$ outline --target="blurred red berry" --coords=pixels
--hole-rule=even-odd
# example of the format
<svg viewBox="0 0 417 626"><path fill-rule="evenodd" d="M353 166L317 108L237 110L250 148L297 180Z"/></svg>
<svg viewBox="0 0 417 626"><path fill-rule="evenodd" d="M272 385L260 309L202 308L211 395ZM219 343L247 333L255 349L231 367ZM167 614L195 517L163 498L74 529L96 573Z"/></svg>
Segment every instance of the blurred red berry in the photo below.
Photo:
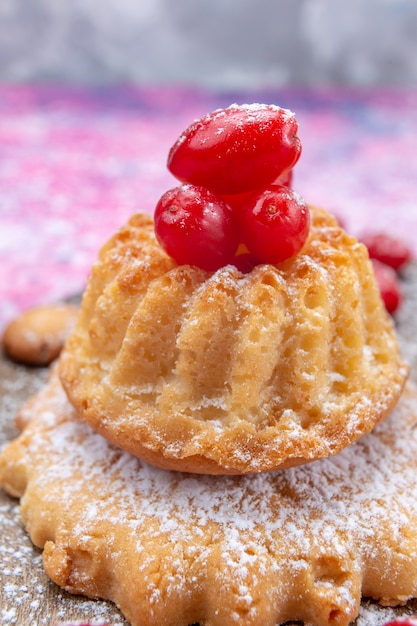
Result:
<svg viewBox="0 0 417 626"><path fill-rule="evenodd" d="M365 234L359 239L367 246L370 257L388 265L397 271L411 260L412 254L409 246L398 238L385 233L375 232Z"/></svg>
<svg viewBox="0 0 417 626"><path fill-rule="evenodd" d="M375 259L371 259L377 284L378 284L382 299L388 312L392 315L398 309L401 304L403 299L401 287L395 270L391 267Z"/></svg>

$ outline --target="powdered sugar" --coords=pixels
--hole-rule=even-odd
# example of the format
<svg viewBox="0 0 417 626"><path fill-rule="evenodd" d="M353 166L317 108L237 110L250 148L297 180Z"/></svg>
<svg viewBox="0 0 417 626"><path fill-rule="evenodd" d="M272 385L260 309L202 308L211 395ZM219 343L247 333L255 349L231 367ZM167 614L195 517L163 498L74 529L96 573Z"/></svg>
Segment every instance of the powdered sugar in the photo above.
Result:
<svg viewBox="0 0 417 626"><path fill-rule="evenodd" d="M196 576L184 569L184 555L204 568L211 557L213 544L221 548L221 563L217 584L223 586L233 576L240 601L250 610L254 586L277 576L284 562L270 556L275 536L285 528L286 538L281 556L292 573L307 572L311 564L303 556L313 549L324 557L331 555L344 559L349 551L345 536L351 537L350 549L358 558L349 566L359 572L363 557L370 563L382 555L388 572L401 551L406 567L414 569L417 557L406 541L402 530L417 518L417 489L416 485L417 431L408 424L411 414L417 410L415 398L404 398L399 409L373 433L332 459L276 474L250 476L245 478L192 476L155 469L112 447L81 422L63 420L59 417L67 403L60 391L43 411L42 419L52 438L52 459L39 481L40 486L48 485L50 502L58 503L63 520L70 514L72 504L79 498L84 476L88 476L92 488L84 497L83 515L72 530L79 543L87 547L98 521L106 519L116 526L122 524L135 540L133 551L142 556L142 572L146 572L153 555L149 551L149 539L142 534L147 520L156 520L156 541L167 541L167 556L174 564L170 585L180 588L197 584ZM2 529L0 541L0 620L3 625L34 624L50 626L52 614L58 619L90 619L120 624L125 623L119 612L109 603L72 598L50 583L43 572L40 553L32 547L21 525L17 503L0 491L0 520ZM43 384L45 374L4 364L2 372L1 427L0 446L17 434L11 419L22 399ZM359 626L380 626L395 616L409 614L414 607L392 610L363 601L357 622ZM349 577L337 587L337 596L349 605L356 591ZM41 429L34 434L29 458L34 462L41 451L44 435ZM68 483L75 466L80 474L79 481ZM207 526L214 528L209 544L205 546ZM326 580L322 583L330 592L335 582ZM159 602L159 590L154 587L154 604ZM97 488L104 489L104 498L96 498ZM46 604L55 611L46 615L42 609ZM257 579L248 580L254 575L253 562L257 564ZM389 540L400 548L394 554ZM183 554L175 551L174 544L181 545ZM295 495L298 503L295 511L291 504ZM111 493L107 491L108 480L111 484Z"/></svg>
<svg viewBox="0 0 417 626"><path fill-rule="evenodd" d="M104 621L114 624L127 624L118 610L109 603L74 597L62 591L49 580L43 570L41 554L32 544L22 525L18 503L0 489L0 623L5 626L51 626L52 617L63 620L74 619ZM13 422L13 417L24 399L32 394L43 385L47 372L41 369L27 369L0 359L0 449L4 448L7 442L18 434ZM51 423L50 416L45 411L45 418ZM52 602L54 611L49 611Z"/></svg>
<svg viewBox="0 0 417 626"><path fill-rule="evenodd" d="M71 530L80 547L87 547L102 521L111 522L114 528L122 526L126 535L134 537L134 547L145 573L154 557L149 544L167 545L166 556L174 573L170 584L180 589L189 585L187 560L183 555L176 560L174 546L181 546L202 565L211 558L210 546L200 544L210 527L211 545L219 545L221 566L217 575L219 585L224 586L232 576L239 601L251 611L257 611L252 595L260 576L275 577L284 569L291 578L291 572L311 567L311 555L317 551L324 558L336 558L349 563L349 570L360 572L362 559L383 558L388 571L393 566L391 549L386 533L407 552L406 563L417 562L412 546L405 544L401 529L417 519L417 490L415 478L417 470L417 431L406 426L411 414L417 412L416 395L406 395L397 411L372 434L334 458L279 473L239 477L195 476L155 469L110 445L79 419L63 419L62 409L71 414L60 387L47 403L33 432L26 462L40 468L42 472L30 487L31 492L42 489L45 507L59 506L63 525L71 516L71 509L81 502L83 514ZM333 578L323 584L334 590L336 585L339 600L353 606L355 589L349 576L338 586ZM12 583L6 586L4 592L9 599L26 591ZM352 562L349 554L355 545L358 559ZM15 623L13 611L6 615L9 624ZM284 546L277 544L277 536L285 536ZM154 601L158 603L158 587L154 588ZM47 447L41 442L44 437L49 438ZM153 529L151 538L148 533L149 523ZM107 537L109 549L113 538Z"/></svg>
<svg viewBox="0 0 417 626"><path fill-rule="evenodd" d="M63 620L78 619L110 622L115 625L127 623L112 604L79 597L75 598L61 590L51 582L43 571L41 554L34 548L22 526L18 503L0 492L0 560L1 564L0 581L0 623L5 626L51 626L52 617ZM44 611L53 604L53 612Z"/></svg>

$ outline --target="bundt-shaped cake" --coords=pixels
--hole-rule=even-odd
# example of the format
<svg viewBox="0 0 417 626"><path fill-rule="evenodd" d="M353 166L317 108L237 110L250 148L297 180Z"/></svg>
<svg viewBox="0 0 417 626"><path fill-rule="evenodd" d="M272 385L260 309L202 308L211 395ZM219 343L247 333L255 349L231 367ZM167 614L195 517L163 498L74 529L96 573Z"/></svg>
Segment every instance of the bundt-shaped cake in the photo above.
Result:
<svg viewBox="0 0 417 626"><path fill-rule="evenodd" d="M211 273L190 265L177 265L156 242L151 216L137 214L103 246L85 293L77 325L60 359L60 375L69 399L86 421L109 441L156 466L200 473L245 474L290 467L333 455L369 431L388 414L398 399L409 370L400 357L393 324L383 305L365 247L342 230L335 219L322 209L311 207L311 226L309 236L300 254L276 266L261 263L245 274L231 264Z"/></svg>

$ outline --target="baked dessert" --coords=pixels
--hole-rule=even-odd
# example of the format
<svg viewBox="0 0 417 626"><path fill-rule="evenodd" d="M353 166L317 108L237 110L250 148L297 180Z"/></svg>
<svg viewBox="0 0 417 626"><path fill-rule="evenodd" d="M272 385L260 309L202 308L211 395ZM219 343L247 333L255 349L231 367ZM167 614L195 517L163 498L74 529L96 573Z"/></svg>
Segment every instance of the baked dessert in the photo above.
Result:
<svg viewBox="0 0 417 626"><path fill-rule="evenodd" d="M392 323L385 311L365 247L346 234L326 211L310 206L291 188L291 172L302 151L294 114L275 105L232 105L208 115L187 128L169 152L168 167L184 184L165 193L157 204L154 219L138 213L102 249L83 300L80 318L60 361L60 376L71 403L92 427L116 445L161 468L212 474L242 474L282 469L335 454L370 430L387 415L399 398L408 371L400 356Z"/></svg>
<svg viewBox="0 0 417 626"><path fill-rule="evenodd" d="M83 299L80 317L60 359L60 375L69 399L83 418L109 441L152 464L165 468L212 474L245 474L288 467L333 455L369 431L388 414L398 400L408 372L401 358L391 318L383 307L365 247L343 231L334 219L322 209L310 206L311 228L302 252L276 266L261 263L245 274L230 264L212 273L189 265L179 265L157 244L150 216L137 214L102 248Z"/></svg>
<svg viewBox="0 0 417 626"><path fill-rule="evenodd" d="M409 382L393 414L368 435L336 456L286 471L248 476L206 476L165 471L151 466L108 443L75 413L54 373L48 385L23 408L19 422L27 427L2 453L0 464L0 483L13 495L21 498L22 519L34 543L42 549L45 570L56 583L71 593L111 599L118 605L132 626L188 626L197 622L202 626L276 626L292 619L319 626L346 626L357 617L361 596L371 597L386 605L403 604L417 592L417 391Z"/></svg>

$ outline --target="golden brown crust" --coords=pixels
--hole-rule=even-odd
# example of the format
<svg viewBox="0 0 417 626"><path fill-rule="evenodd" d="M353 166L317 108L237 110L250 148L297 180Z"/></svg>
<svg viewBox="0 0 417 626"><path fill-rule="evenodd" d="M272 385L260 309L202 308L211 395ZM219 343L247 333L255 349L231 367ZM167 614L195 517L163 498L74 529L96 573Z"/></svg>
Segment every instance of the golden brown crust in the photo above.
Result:
<svg viewBox="0 0 417 626"><path fill-rule="evenodd" d="M198 622L203 626L276 626L292 619L319 626L346 626L356 618L362 593L389 605L401 604L417 594L417 390L408 384L394 413L377 429L335 457L280 472L248 476L203 476L163 471L150 466L109 444L77 416L68 402L55 374L47 385L24 409L27 425L20 437L6 447L0 458L0 483L11 493L22 497L22 517L34 543L42 549L45 569L51 578L69 592L113 600L133 626L185 626Z"/></svg>
<svg viewBox="0 0 417 626"><path fill-rule="evenodd" d="M103 247L84 298L79 322L63 354L60 366L61 378L71 401L90 425L110 441L145 460L163 468L214 474L246 474L289 467L335 454L373 428L388 414L399 398L408 370L401 359L392 323L382 303L365 247L346 234L327 212L311 206L312 222L311 234L301 254L277 267L261 264L245 275L230 265L211 274L190 266L177 266L156 244L151 217L137 215Z"/></svg>
<svg viewBox="0 0 417 626"><path fill-rule="evenodd" d="M39 306L28 310L10 322L3 333L3 346L8 357L17 362L29 365L42 366L48 365L58 357L68 336L72 332L78 313L78 308L68 304Z"/></svg>

